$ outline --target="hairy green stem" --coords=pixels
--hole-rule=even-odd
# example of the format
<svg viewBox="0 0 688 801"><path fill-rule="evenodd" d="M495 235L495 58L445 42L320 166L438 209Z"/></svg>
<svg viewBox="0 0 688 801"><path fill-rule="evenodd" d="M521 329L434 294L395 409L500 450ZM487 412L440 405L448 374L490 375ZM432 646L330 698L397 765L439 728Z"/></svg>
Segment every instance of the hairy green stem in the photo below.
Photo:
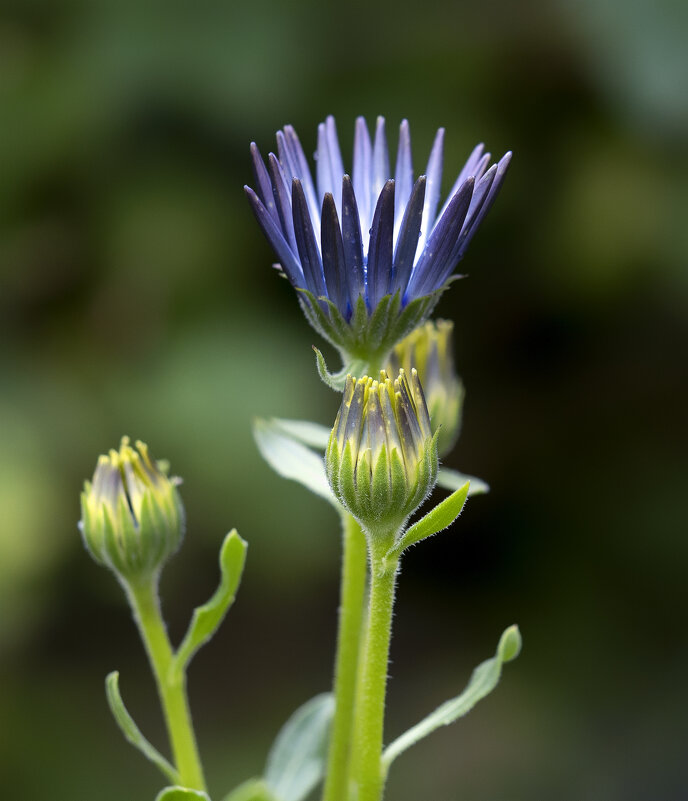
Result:
<svg viewBox="0 0 688 801"><path fill-rule="evenodd" d="M126 586L127 595L153 670L164 715L173 755L173 759L178 772L180 784L187 788L204 791L206 787L192 724L186 691L186 675L174 676L172 670L173 652L160 610L157 575L139 583L133 583Z"/></svg>
<svg viewBox="0 0 688 801"><path fill-rule="evenodd" d="M335 667L334 691L336 704L330 739L327 769L323 797L323 801L345 801L348 797L349 767L354 716L354 706L366 585L367 561L365 536L355 519L345 511L342 516L343 530L343 552L337 648Z"/></svg>
<svg viewBox="0 0 688 801"><path fill-rule="evenodd" d="M386 537L376 541L371 539L370 552L371 584L367 627L356 701L352 763L352 780L357 790L356 801L381 801L384 787L384 777L381 764L381 757L383 742L384 716L392 616L398 562L398 558L385 561L384 556L390 546Z"/></svg>

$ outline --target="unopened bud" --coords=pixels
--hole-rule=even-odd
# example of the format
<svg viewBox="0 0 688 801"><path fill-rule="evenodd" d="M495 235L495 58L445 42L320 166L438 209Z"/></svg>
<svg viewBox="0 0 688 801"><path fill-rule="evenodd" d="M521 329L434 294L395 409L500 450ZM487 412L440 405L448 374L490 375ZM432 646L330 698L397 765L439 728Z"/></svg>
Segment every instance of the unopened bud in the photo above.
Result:
<svg viewBox="0 0 688 801"><path fill-rule="evenodd" d="M371 535L398 530L429 494L436 480L438 462L436 440L432 434L427 406L417 372L413 369L408 377L402 369L393 382L383 370L378 381L368 377L358 379L348 376L340 409L330 436L326 456L327 473L334 495Z"/></svg>
<svg viewBox="0 0 688 801"><path fill-rule="evenodd" d="M110 568L123 578L129 580L152 575L179 548L184 532L184 510L177 488L180 479L168 477L161 463L152 460L144 443L137 441L136 448L131 448L128 437L123 437L118 451L112 450L99 458L92 482L86 482L81 497L82 518L79 525L86 548L97 562Z"/></svg>

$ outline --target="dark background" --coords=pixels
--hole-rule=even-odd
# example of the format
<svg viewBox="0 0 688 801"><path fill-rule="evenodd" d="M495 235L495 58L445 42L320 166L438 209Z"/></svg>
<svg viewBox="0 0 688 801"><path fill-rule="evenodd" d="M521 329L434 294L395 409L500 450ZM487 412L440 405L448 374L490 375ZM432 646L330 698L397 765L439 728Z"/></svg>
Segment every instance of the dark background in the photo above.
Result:
<svg viewBox="0 0 688 801"><path fill-rule="evenodd" d="M117 667L125 700L144 731L162 749L165 739L153 685L119 588L83 551L76 528L79 492L100 454L126 433L142 438L181 475L190 528L183 551L164 573L163 600L172 636L181 637L193 606L207 599L217 579L216 554L224 532L235 525L251 545L240 598L215 640L198 656L190 671L191 698L214 797L259 771L275 731L298 704L330 684L337 598L339 538L335 516L322 501L271 473L258 457L250 435L251 416L273 414L332 422L338 399L316 378L311 343L321 344L303 320L292 289L269 269L272 258L243 197L241 185L250 180L249 140L268 152L276 129L291 121L312 153L317 122L334 112L348 166L355 115L386 115L393 147L401 118L411 121L416 168L423 169L436 127L446 125L445 192L476 142L484 140L493 154L516 153L504 188L462 265L469 278L454 285L437 310L456 321L457 361L468 390L463 435L448 465L485 477L493 493L471 501L457 526L407 555L398 598L387 731L390 739L464 685L474 664L491 655L503 627L519 622L525 647L496 692L465 719L418 745L391 771L389 801L685 801L688 797L687 517L688 90L687 5L622 0L359 3L259 0L238 4L17 0L3 5L0 27L0 769L2 797L23 801L150 801L163 782L117 732L104 702L103 677Z"/></svg>

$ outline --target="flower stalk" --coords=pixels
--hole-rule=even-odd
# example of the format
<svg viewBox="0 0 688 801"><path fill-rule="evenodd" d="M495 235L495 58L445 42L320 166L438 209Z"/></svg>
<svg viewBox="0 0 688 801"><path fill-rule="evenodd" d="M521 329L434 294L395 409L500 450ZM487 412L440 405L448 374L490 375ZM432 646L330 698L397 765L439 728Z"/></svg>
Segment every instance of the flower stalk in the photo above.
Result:
<svg viewBox="0 0 688 801"><path fill-rule="evenodd" d="M157 589L158 579L157 575L137 582L122 582L153 671L163 711L175 765L179 774L179 781L184 787L201 791L206 789L205 782L190 713L186 688L186 675L172 670L174 654L161 613Z"/></svg>
<svg viewBox="0 0 688 801"><path fill-rule="evenodd" d="M357 690L352 762L352 782L357 791L356 795L357 801L381 801L384 787L384 774L381 761L383 743L384 721L392 615L399 558L384 559L397 531L392 531L391 537L372 540L369 551L371 580L367 626L362 655L360 676Z"/></svg>
<svg viewBox="0 0 688 801"><path fill-rule="evenodd" d="M335 710L330 737L323 801L346 801L348 797L351 749L354 721L354 710L362 628L365 603L367 576L367 558L365 537L361 528L351 514L342 512L343 534L343 552L338 635L334 682Z"/></svg>

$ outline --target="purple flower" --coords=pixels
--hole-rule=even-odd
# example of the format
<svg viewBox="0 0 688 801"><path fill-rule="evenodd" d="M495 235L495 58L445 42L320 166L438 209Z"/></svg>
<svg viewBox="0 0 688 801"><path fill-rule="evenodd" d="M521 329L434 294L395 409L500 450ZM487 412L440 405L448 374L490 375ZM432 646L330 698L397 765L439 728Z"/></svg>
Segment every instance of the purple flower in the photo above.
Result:
<svg viewBox="0 0 688 801"><path fill-rule="evenodd" d="M277 156L270 152L266 166L255 144L250 145L257 190L245 187L254 214L278 257L282 271L300 294L301 305L312 325L348 358L380 358L399 340L427 318L495 198L505 176L511 152L489 168L490 156L479 144L467 160L439 213L444 129L438 130L424 174L414 180L408 121L401 122L395 171L392 177L383 117L378 118L373 141L362 116L356 121L352 177L345 173L333 116L319 125L315 183L295 130L289 125L277 133Z"/></svg>

